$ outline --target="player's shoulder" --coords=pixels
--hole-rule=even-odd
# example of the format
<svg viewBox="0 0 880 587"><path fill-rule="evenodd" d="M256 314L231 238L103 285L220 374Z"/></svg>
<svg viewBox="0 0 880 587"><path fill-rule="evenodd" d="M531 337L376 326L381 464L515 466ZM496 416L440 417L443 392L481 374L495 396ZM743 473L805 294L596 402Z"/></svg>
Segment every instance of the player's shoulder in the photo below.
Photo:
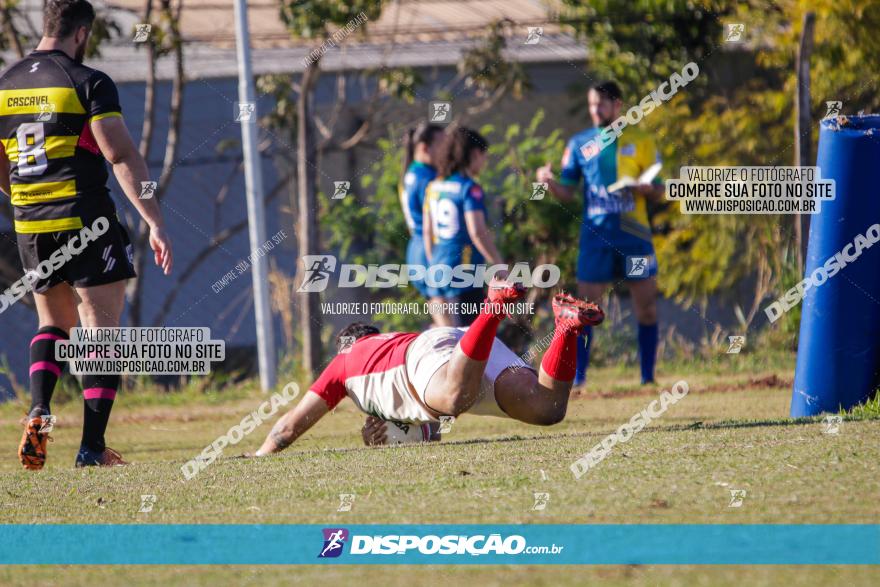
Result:
<svg viewBox="0 0 880 587"><path fill-rule="evenodd" d="M66 73L75 86L88 90L99 85L107 86L115 84L110 76L102 71L79 62L71 58L62 52L53 51L42 54L36 54L32 53L31 56L52 61L57 67L56 71L60 70Z"/></svg>
<svg viewBox="0 0 880 587"><path fill-rule="evenodd" d="M320 377L326 379L344 381L346 378L346 360L351 352L351 347L348 347L331 359L322 370Z"/></svg>
<svg viewBox="0 0 880 587"><path fill-rule="evenodd" d="M436 170L431 166L418 162L414 162L408 167L404 177L404 183L406 187L413 187L417 184L426 184L432 181L436 178Z"/></svg>
<svg viewBox="0 0 880 587"><path fill-rule="evenodd" d="M573 145L579 147L591 140L601 131L596 127L589 127L578 132L569 139L569 145Z"/></svg>
<svg viewBox="0 0 880 587"><path fill-rule="evenodd" d="M638 126L629 126L623 130L623 131L617 140L621 143L627 143L640 146L650 145L654 143L654 136Z"/></svg>
<svg viewBox="0 0 880 587"><path fill-rule="evenodd" d="M433 192L446 194L453 197L462 191L462 176L456 173L445 177L437 177L429 183L428 188Z"/></svg>
<svg viewBox="0 0 880 587"><path fill-rule="evenodd" d="M425 190L426 196L435 196L439 193L441 185L442 179L438 177L433 179L426 184Z"/></svg>
<svg viewBox="0 0 880 587"><path fill-rule="evenodd" d="M482 201L484 196L484 192L480 184L472 178L468 178L466 183L463 186L462 193L467 197L473 200Z"/></svg>
<svg viewBox="0 0 880 587"><path fill-rule="evenodd" d="M13 86L12 90L18 87L33 87L29 84L24 84L24 79L26 76L29 82L38 81L45 77L46 71L45 67L41 68L41 62L48 54L42 53L32 52L3 69L0 73L0 80L6 86Z"/></svg>
<svg viewBox="0 0 880 587"><path fill-rule="evenodd" d="M24 58L8 66L1 71L0 72L0 88L5 88L24 66L27 58Z"/></svg>
<svg viewBox="0 0 880 587"><path fill-rule="evenodd" d="M626 128L617 140L618 144L618 151L621 156L646 156L650 157L656 155L656 144L652 135L636 127Z"/></svg>
<svg viewBox="0 0 880 587"><path fill-rule="evenodd" d="M429 179L434 179L437 175L436 169L430 165L416 161L411 164L409 170L420 178Z"/></svg>
<svg viewBox="0 0 880 587"><path fill-rule="evenodd" d="M109 75L102 71L82 64L75 64L76 66L75 73L77 81L91 87L93 87L99 84L106 85L111 85L115 86L115 83Z"/></svg>

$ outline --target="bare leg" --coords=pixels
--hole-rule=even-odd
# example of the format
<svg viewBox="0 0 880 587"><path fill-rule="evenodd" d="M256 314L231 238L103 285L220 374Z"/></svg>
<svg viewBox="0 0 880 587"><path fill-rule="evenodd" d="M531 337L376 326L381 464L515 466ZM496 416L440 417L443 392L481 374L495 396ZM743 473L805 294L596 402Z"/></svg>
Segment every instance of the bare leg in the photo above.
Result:
<svg viewBox="0 0 880 587"><path fill-rule="evenodd" d="M637 280L631 280L627 282L628 287L632 296L634 313L639 324L651 325L657 323L657 285L655 277Z"/></svg>
<svg viewBox="0 0 880 587"><path fill-rule="evenodd" d="M81 300L77 309L83 327L118 327L124 305L125 281L119 281L109 284L85 288L77 288L76 292Z"/></svg>
<svg viewBox="0 0 880 587"><path fill-rule="evenodd" d="M467 411L476 401L479 397L482 379L488 360L476 361L467 356L461 349L459 343L454 350L449 361L444 365L432 376L425 393L425 402L430 408L443 414L457 416Z"/></svg>
<svg viewBox="0 0 880 587"><path fill-rule="evenodd" d="M577 338L584 326L599 324L605 317L598 305L583 302L565 294L558 294L554 299L555 330L553 338L544 355L538 374L528 369L505 369L495 382L495 398L499 406L510 416L526 423L538 425L553 425L564 419L576 369L577 353Z"/></svg>
<svg viewBox="0 0 880 587"><path fill-rule="evenodd" d="M76 298L74 290L65 282L52 287L43 293L33 293L39 320L39 328L29 345L30 363L29 376L31 403L28 418L18 452L20 461L25 468L31 470L41 470L45 463L50 420L43 420L51 414L51 400L58 380L64 368L64 362L57 360L55 352L55 342L68 340L70 329L77 325Z"/></svg>
<svg viewBox="0 0 880 587"><path fill-rule="evenodd" d="M90 451L92 455L104 455L106 446L104 437L112 408L118 390L120 379L120 375L83 375L82 382L84 401L84 414L83 433L78 464L81 456L90 463L94 457L87 457L90 453L83 453L83 449ZM125 281L85 288L76 288L81 300L78 309L83 327L118 327L124 303Z"/></svg>
<svg viewBox="0 0 880 587"><path fill-rule="evenodd" d="M564 419L573 381L560 381L551 377L541 368L538 374L529 369L508 368L503 371L495 382L494 388L496 401L503 411L513 418L528 424L545 426L559 423Z"/></svg>
<svg viewBox="0 0 880 587"><path fill-rule="evenodd" d="M585 282L579 281L578 284L578 297L598 304L600 300L604 295L608 289L610 284L606 283Z"/></svg>
<svg viewBox="0 0 880 587"><path fill-rule="evenodd" d="M76 310L77 300L73 289L67 283L62 283L51 288L43 293L34 293L34 298L39 320L39 327L54 326L68 332L77 324L78 318Z"/></svg>
<svg viewBox="0 0 880 587"><path fill-rule="evenodd" d="M443 414L457 416L471 408L480 396L482 378L485 370L498 327L505 317L502 308L503 303L513 302L525 295L525 288L496 279L490 284L488 304L461 338L453 351L449 361L436 372L429 382L425 392L425 403L432 409Z"/></svg>

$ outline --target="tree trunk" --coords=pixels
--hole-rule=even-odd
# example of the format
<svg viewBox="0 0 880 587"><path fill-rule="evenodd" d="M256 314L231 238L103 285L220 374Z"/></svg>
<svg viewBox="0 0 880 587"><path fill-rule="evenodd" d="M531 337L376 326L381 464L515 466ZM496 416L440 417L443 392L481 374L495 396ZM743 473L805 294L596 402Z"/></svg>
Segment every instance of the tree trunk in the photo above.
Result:
<svg viewBox="0 0 880 587"><path fill-rule="evenodd" d="M148 62L145 88L144 111L144 117L142 125L142 132L139 147L139 151L144 159L148 159L150 152L150 147L153 134L155 114L156 53L155 44L151 37L147 42ZM151 23L152 9L152 0L145 0L144 17L143 23Z"/></svg>
<svg viewBox="0 0 880 587"><path fill-rule="evenodd" d="M808 166L812 164L811 154L812 124L810 114L811 93L810 88L810 57L813 46L815 15L811 12L806 12L803 18L803 23L797 59L796 119L795 124L795 165L802 166ZM798 274L803 275L807 248L807 239L810 215L806 214L797 214L794 219L794 227L798 268Z"/></svg>
<svg viewBox="0 0 880 587"><path fill-rule="evenodd" d="M298 226L294 227L298 237L299 256L319 254L319 239L317 215L316 174L316 147L314 127L311 112L312 95L319 73L319 61L314 61L307 66L303 74L297 108L297 165L298 187ZM300 299L299 309L303 349L303 366L306 373L311 377L320 369L322 361L320 293L299 293ZM306 273L305 266L297 279L297 288L301 285Z"/></svg>
<svg viewBox="0 0 880 587"><path fill-rule="evenodd" d="M162 0L161 5L163 16L167 19L175 63L175 74L172 83L172 92L169 107L169 126L162 168L154 197L161 202L169 186L173 174L176 155L179 145L180 130L182 121L183 91L185 82L183 46L179 28L179 14L172 12L169 0ZM138 225L138 231L134 240L133 253L135 269L139 276L143 275L146 262L150 258L149 243L149 228L142 218ZM131 326L139 326L143 323L142 292L142 282L140 278L133 281L134 285L129 291L129 322ZM149 55L155 62L155 52Z"/></svg>
<svg viewBox="0 0 880 587"><path fill-rule="evenodd" d="M139 149L141 155L149 165L150 149L154 130L155 112L155 94L157 53L153 38L148 38L147 43L147 74L145 84L144 111ZM126 295L129 302L129 323L138 326L142 323L141 279L128 280L126 291ZM146 252L140 236L142 220L134 214L128 217L130 226L138 225L138 231L133 248L133 263L139 276L142 274L145 263ZM152 23L152 0L145 0L143 23Z"/></svg>
<svg viewBox="0 0 880 587"><path fill-rule="evenodd" d="M11 10L8 2L3 2L2 13L3 27L11 47L12 47L19 59L23 58L25 55L19 36L12 21Z"/></svg>

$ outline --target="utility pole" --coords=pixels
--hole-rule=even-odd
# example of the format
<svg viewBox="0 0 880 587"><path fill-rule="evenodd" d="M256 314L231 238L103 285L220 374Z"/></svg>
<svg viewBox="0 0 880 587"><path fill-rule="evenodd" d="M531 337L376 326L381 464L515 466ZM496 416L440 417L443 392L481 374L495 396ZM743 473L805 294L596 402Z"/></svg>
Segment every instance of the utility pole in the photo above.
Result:
<svg viewBox="0 0 880 587"><path fill-rule="evenodd" d="M266 241L265 214L263 203L263 185L259 155L257 147L256 122L257 117L250 48L246 0L234 0L235 14L236 51L239 81L239 103L252 105L249 111L241 108L236 115L240 118L245 176L249 242L252 259L252 273L258 358L261 387L265 393L276 385L276 359L268 285L267 256L255 254Z"/></svg>

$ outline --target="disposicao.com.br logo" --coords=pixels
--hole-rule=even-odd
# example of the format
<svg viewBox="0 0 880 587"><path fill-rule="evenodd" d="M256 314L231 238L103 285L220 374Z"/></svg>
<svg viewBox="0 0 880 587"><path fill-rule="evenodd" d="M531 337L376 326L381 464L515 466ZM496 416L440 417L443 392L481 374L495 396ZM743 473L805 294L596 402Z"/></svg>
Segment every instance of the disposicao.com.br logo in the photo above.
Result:
<svg viewBox="0 0 880 587"><path fill-rule="evenodd" d="M490 555L550 554L560 554L564 547L555 544L544 546L528 546L524 536L513 534L506 536L496 533L485 535L425 535L401 534L373 535L349 534L349 530L342 528L323 528L323 546L317 558L338 558L343 552L345 544L350 540L349 555L405 555L410 554L433 555L469 555L473 556Z"/></svg>
<svg viewBox="0 0 880 587"><path fill-rule="evenodd" d="M378 265L340 264L337 272L337 260L334 255L306 255L301 258L304 271L302 282L297 291L301 293L313 293L325 291L330 283L333 275L338 273L336 285L340 288L354 288L358 287L379 288L405 287L412 282L424 281L429 287L479 288L489 283L497 272L509 272L506 279L522 284L527 287L552 288L559 282L561 273L558 266L551 264L538 265L533 269L525 262L516 263L512 267L506 264L487 265L483 264L461 264L453 266L441 264L427 266L414 264L388 264Z"/></svg>

